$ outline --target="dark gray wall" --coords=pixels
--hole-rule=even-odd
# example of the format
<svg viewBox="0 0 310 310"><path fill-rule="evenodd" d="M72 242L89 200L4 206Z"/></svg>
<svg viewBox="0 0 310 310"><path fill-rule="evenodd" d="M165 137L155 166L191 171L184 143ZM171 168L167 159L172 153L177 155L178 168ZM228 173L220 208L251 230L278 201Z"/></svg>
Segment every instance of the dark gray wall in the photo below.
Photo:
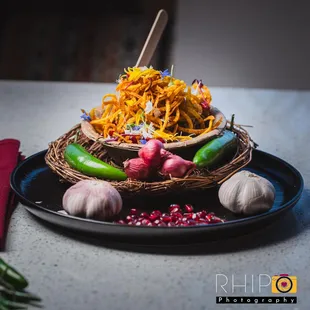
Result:
<svg viewBox="0 0 310 310"><path fill-rule="evenodd" d="M175 38L174 51L170 60L175 66L175 73L189 83L195 78L202 78L207 85L218 86L299 89L310 89L310 6L308 1L268 0L179 0L174 34Z"/></svg>

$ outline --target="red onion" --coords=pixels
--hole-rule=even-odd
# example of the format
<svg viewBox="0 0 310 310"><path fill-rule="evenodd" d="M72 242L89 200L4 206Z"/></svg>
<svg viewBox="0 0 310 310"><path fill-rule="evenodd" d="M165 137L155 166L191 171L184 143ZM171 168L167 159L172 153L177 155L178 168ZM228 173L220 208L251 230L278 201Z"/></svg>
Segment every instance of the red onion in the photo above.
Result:
<svg viewBox="0 0 310 310"><path fill-rule="evenodd" d="M181 178L185 176L191 170L193 170L196 166L193 162L186 160L177 155L170 155L164 162L161 168L161 172L164 176L168 176Z"/></svg>
<svg viewBox="0 0 310 310"><path fill-rule="evenodd" d="M125 172L129 178L137 180L146 180L152 175L153 171L151 167L146 163L144 161L142 158L132 158L134 159L127 160L123 163Z"/></svg>
<svg viewBox="0 0 310 310"><path fill-rule="evenodd" d="M161 150L163 147L163 143L158 140L154 139L150 139L139 151L139 157L143 159L146 164L151 167L157 168L160 166L161 162Z"/></svg>
<svg viewBox="0 0 310 310"><path fill-rule="evenodd" d="M174 155L172 153L163 148L160 150L160 154L162 159L167 159L169 156Z"/></svg>

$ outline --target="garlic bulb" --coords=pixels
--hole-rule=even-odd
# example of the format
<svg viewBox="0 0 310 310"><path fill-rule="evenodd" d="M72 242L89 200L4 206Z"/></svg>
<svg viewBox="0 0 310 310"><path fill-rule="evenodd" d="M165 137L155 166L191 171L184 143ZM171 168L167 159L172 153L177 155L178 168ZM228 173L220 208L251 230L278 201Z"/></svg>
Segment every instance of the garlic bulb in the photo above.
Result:
<svg viewBox="0 0 310 310"><path fill-rule="evenodd" d="M83 180L70 187L65 193L63 197L63 209L70 215L85 217L92 219L105 220L109 219L120 212L122 208L122 199L118 191L106 181L87 180Z"/></svg>
<svg viewBox="0 0 310 310"><path fill-rule="evenodd" d="M275 189L271 182L268 180L251 172L243 170L235 174L221 185L218 193L220 202L224 207L235 213L249 215L261 213L271 209L275 199Z"/></svg>

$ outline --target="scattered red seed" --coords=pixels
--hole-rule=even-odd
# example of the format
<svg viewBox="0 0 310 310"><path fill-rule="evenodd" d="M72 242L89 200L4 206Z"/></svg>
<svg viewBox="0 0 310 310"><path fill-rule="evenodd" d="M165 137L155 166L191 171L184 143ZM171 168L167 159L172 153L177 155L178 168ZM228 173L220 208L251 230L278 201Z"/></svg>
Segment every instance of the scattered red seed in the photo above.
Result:
<svg viewBox="0 0 310 310"><path fill-rule="evenodd" d="M140 215L140 217L147 219L149 218L149 214L145 212L142 212Z"/></svg>
<svg viewBox="0 0 310 310"><path fill-rule="evenodd" d="M147 225L151 223L150 220L146 219L143 219L141 223L143 224L141 225Z"/></svg>
<svg viewBox="0 0 310 310"><path fill-rule="evenodd" d="M188 219L192 219L193 215L193 213L184 213L183 216L184 216Z"/></svg>
<svg viewBox="0 0 310 310"><path fill-rule="evenodd" d="M129 214L126 218L127 223L128 222L132 220L132 216L130 215Z"/></svg>
<svg viewBox="0 0 310 310"><path fill-rule="evenodd" d="M162 216L162 221L166 223L171 222L172 218L169 214L164 213Z"/></svg>
<svg viewBox="0 0 310 310"><path fill-rule="evenodd" d="M167 224L163 222L161 222L157 225L160 227L163 226L167 226Z"/></svg>
<svg viewBox="0 0 310 310"><path fill-rule="evenodd" d="M189 212L187 213L193 212L193 206L189 204L186 204L184 207L185 212Z"/></svg>
<svg viewBox="0 0 310 310"><path fill-rule="evenodd" d="M193 206L189 204L184 205L184 213L178 204L173 204L168 207L169 213L163 213L158 210L154 210L149 214L146 212L138 213L137 209L130 209L129 214L123 219L115 222L121 224L140 226L175 227L195 226L200 225L205 225L224 222L226 221L218 217L212 212L209 213L205 210L194 212Z"/></svg>
<svg viewBox="0 0 310 310"><path fill-rule="evenodd" d="M180 210L180 206L177 204L171 204L169 208L169 212L172 213L181 211Z"/></svg>
<svg viewBox="0 0 310 310"><path fill-rule="evenodd" d="M196 221L191 219L186 222L191 226L195 226L196 225Z"/></svg>
<svg viewBox="0 0 310 310"><path fill-rule="evenodd" d="M137 213L137 209L130 209L130 210L129 214L132 215L137 215L138 211Z"/></svg>
<svg viewBox="0 0 310 310"><path fill-rule="evenodd" d="M161 220L157 219L154 221L154 224L158 225L159 224L162 222Z"/></svg>

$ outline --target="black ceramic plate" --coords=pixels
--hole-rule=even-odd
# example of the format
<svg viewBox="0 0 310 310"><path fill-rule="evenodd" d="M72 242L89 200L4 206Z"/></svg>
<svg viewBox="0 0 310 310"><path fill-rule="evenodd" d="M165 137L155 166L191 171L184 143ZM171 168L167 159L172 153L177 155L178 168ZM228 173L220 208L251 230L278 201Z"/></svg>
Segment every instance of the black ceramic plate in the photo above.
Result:
<svg viewBox="0 0 310 310"><path fill-rule="evenodd" d="M276 188L276 199L271 210L263 214L247 217L236 216L220 205L218 198L218 189L215 188L199 192L179 193L172 195L156 198L137 197L129 200L124 200L123 214L127 213L130 208L136 208L140 211L148 211L156 209L166 212L171 203L178 203L182 205L189 203L194 205L196 211L202 208L214 213L218 216L226 218L227 222L202 226L176 227L165 227L129 226L85 219L60 214L57 211L62 209L61 204L63 194L70 185L59 182L58 176L49 169L44 160L45 150L30 157L21 163L13 172L11 178L11 186L29 212L45 221L72 232L104 239L116 242L121 242L152 245L159 244L176 244L195 243L213 239L225 238L251 232L272 223L277 219L281 218L283 214L297 203L300 198L303 188L303 180L299 172L289 164L278 158L262 151L254 150L252 162L245 168L270 180Z"/></svg>

